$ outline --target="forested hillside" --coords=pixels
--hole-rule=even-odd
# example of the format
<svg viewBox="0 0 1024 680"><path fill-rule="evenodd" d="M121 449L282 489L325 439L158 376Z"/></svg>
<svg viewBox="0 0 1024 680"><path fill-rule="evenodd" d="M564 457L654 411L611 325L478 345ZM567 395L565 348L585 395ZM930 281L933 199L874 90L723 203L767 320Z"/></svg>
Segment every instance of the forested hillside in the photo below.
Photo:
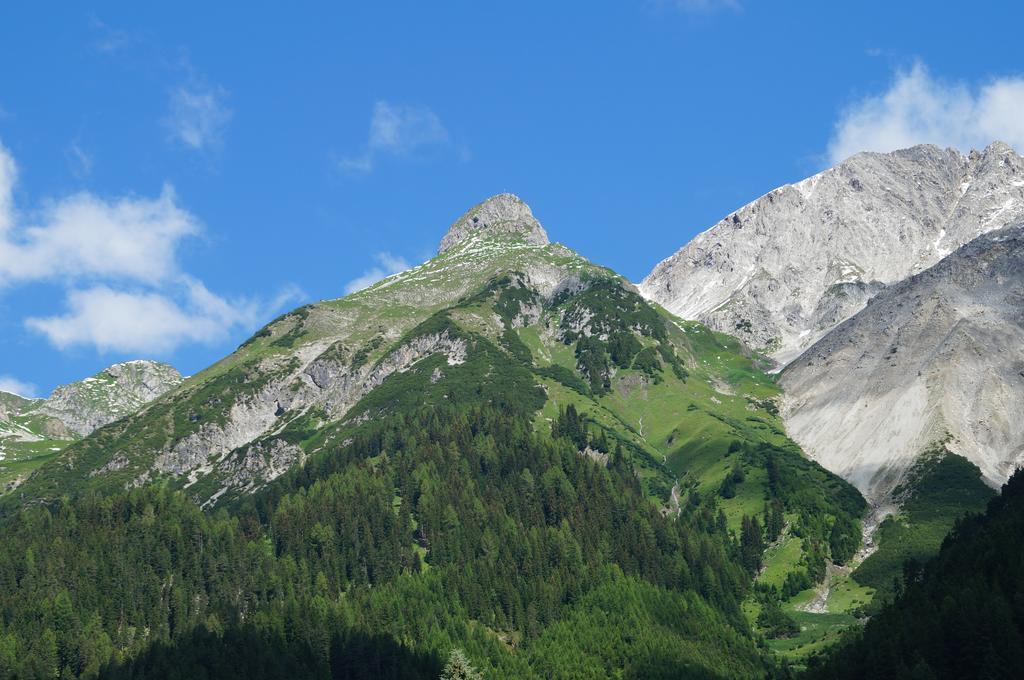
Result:
<svg viewBox="0 0 1024 680"><path fill-rule="evenodd" d="M292 660L264 666L260 672L274 678L285 667L294 675L356 677L382 668L393 677L434 677L450 647L459 645L489 677L547 677L546 668L566 668L567 653L577 655L580 668L606 668L621 661L640 678L656 666L669 676L687 669L691 677L751 677L769 666L750 639L738 607L749 583L738 546L727 533L724 518L702 505L667 518L650 503L618 449L613 450L607 468L581 455L569 436L534 432L526 409L455 405L421 410L375 423L332 455L284 477L264 493L230 512L204 513L179 493L153 488L26 508L7 522L0 560L0 610L4 615L0 660L5 675L91 677L108 664L126 664L117 672L157 674L233 657L257 659L266 645ZM240 676L250 674L245 664L235 667Z"/></svg>
<svg viewBox="0 0 1024 680"><path fill-rule="evenodd" d="M807 677L824 679L867 678L1017 678L1024 664L1024 475L1019 469L1002 488L1002 495L989 502L987 512L960 520L943 543L938 556L924 564L912 559L904 566L904 583L894 603L872 618L861 634L854 635L842 648L815 663Z"/></svg>

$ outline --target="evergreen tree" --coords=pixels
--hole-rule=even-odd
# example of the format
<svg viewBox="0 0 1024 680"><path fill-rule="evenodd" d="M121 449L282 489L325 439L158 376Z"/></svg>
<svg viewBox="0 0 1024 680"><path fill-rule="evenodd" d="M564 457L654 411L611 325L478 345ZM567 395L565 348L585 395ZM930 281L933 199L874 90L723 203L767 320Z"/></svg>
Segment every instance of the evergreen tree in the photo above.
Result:
<svg viewBox="0 0 1024 680"><path fill-rule="evenodd" d="M750 573L755 574L761 569L763 554L765 548L762 531L757 518L744 515L741 521L740 552L740 559L742 564Z"/></svg>
<svg viewBox="0 0 1024 680"><path fill-rule="evenodd" d="M462 650L458 648L452 648L447 662L440 677L443 680L482 680L482 676L475 670Z"/></svg>

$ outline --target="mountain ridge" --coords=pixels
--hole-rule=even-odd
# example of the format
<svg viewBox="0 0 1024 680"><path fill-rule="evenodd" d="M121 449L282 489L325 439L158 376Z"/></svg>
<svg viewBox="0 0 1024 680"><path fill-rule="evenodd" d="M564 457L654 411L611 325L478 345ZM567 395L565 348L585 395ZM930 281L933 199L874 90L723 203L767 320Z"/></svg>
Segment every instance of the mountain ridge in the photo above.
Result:
<svg viewBox="0 0 1024 680"><path fill-rule="evenodd" d="M525 203L510 194L500 194L474 206L454 222L446 234L438 256L342 298L305 305L272 321L231 354L188 380L170 398L175 404L160 400L148 407L149 423L129 441L108 428L89 440L95 443L84 460L74 446L66 453L67 464L99 479L114 473L123 476L132 470L128 485L139 485L156 476L186 477L189 488L218 468L230 488L240 491L272 479L303 459L301 448L275 434L308 417L339 418L392 374L404 372L421 359L438 351L450 351L453 363L459 363L460 343L437 333L402 345L403 336L433 313L472 293L500 272L518 272L543 298L552 299L561 292L580 290L584 277L617 275L582 258L564 246L551 243ZM143 454L149 462L137 466L138 455Z"/></svg>
<svg viewBox="0 0 1024 680"><path fill-rule="evenodd" d="M886 154L862 153L802 181L775 189L727 216L658 264L639 286L643 294L681 317L701 320L716 329L736 335L785 365L836 325L858 311L879 289L924 269L978 235L1024 218L1024 160L1005 143L995 142L981 152L963 153L926 144Z"/></svg>

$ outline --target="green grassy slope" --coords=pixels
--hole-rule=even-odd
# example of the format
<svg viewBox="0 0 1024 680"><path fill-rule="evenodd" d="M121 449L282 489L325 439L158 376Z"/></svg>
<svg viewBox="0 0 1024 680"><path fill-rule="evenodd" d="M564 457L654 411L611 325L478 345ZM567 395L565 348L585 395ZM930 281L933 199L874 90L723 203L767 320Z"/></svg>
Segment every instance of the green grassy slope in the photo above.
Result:
<svg viewBox="0 0 1024 680"><path fill-rule="evenodd" d="M951 453L940 445L922 456L908 473L906 479L895 492L896 497L903 499L898 513L885 519L879 528L876 540L879 547L852 575L858 583L876 589L884 600L891 597L898 583L902 582L904 563L911 559L921 563L934 556L957 519L967 513L981 511L995 494L982 480L980 470L966 459Z"/></svg>
<svg viewBox="0 0 1024 680"><path fill-rule="evenodd" d="M53 418L32 412L43 401L25 399L18 396L0 392L0 491L12 488L36 469L51 459L78 437Z"/></svg>

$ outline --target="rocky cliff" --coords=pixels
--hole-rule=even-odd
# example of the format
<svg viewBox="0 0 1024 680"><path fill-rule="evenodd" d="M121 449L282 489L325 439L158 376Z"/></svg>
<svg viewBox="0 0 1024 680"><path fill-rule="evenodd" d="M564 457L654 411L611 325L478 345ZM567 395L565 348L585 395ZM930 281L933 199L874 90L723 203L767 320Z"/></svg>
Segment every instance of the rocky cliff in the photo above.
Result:
<svg viewBox="0 0 1024 680"><path fill-rule="evenodd" d="M861 153L811 178L776 189L733 213L657 265L639 286L643 294L681 317L700 320L716 329L738 336L784 364L862 308L881 288L924 270L979 235L1024 219L1024 160L1005 144L995 142L983 151L964 155L956 150L924 145L887 154Z"/></svg>

